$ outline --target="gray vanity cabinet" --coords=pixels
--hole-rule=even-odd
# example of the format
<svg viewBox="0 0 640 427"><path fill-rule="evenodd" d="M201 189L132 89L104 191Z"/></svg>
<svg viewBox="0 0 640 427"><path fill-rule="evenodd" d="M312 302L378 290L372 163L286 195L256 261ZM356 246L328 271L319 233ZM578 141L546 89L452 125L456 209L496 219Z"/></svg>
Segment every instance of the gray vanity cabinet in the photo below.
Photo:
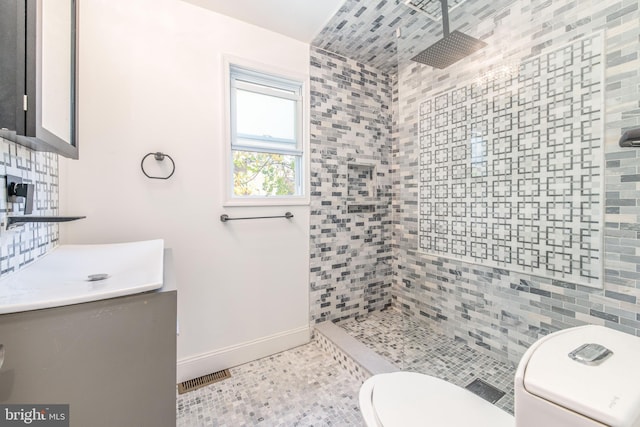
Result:
<svg viewBox="0 0 640 427"><path fill-rule="evenodd" d="M19 313L0 315L0 342L4 347L4 362L0 370L0 404L69 404L69 425L78 427L93 426L176 426L176 296L175 285L168 284L165 260L165 286L158 291L75 305Z"/></svg>

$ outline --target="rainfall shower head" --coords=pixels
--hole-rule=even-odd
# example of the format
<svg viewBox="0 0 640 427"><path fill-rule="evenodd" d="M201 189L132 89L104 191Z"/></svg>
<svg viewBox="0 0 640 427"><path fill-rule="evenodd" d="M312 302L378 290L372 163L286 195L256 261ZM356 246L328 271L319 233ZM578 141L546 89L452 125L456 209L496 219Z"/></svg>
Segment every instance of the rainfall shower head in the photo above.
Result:
<svg viewBox="0 0 640 427"><path fill-rule="evenodd" d="M457 31L449 32L448 7L447 0L441 0L443 27L443 38L432 45L412 58L412 60L421 63L440 69L444 69L463 58L486 46L485 42Z"/></svg>
<svg viewBox="0 0 640 427"><path fill-rule="evenodd" d="M439 69L443 69L484 47L487 43L467 35L456 30L446 36L412 58L413 61L419 62Z"/></svg>

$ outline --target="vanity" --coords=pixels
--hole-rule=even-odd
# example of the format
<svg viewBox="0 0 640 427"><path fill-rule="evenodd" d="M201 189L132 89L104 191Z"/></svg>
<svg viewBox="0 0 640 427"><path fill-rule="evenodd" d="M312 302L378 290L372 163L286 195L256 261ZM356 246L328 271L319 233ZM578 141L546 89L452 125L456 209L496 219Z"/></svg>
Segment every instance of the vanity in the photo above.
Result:
<svg viewBox="0 0 640 427"><path fill-rule="evenodd" d="M136 263L123 246L114 248L128 264L121 268L101 261L111 256L103 253L93 260L68 257L71 264L78 262L82 279L75 279L66 272L74 265L60 265L61 277L52 277L50 283L59 291L47 293L47 285L36 279L40 275L48 276L47 257L53 257L49 264L59 264L55 250L25 269L0 282L0 311L0 339L2 364L0 368L0 404L69 405L70 426L175 426L176 372L176 307L177 295L171 250L160 248L162 260L160 279L149 273L148 262ZM30 268L36 272L22 280L19 275ZM136 271L131 267L134 263L146 266ZM72 250L81 250L82 244ZM152 250L158 254L156 244Z"/></svg>

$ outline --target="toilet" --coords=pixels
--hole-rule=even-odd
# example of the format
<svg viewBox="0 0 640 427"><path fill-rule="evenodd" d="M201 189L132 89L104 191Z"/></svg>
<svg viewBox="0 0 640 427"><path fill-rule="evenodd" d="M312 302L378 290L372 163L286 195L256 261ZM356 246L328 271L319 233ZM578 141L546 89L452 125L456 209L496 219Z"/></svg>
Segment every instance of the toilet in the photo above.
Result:
<svg viewBox="0 0 640 427"><path fill-rule="evenodd" d="M640 427L640 338L600 326L588 325L558 331L539 340L526 351L518 366L515 377L515 417L509 414L467 390L432 376L409 372L398 372L375 375L366 380L360 389L359 400L362 415L367 427L557 427Z"/></svg>

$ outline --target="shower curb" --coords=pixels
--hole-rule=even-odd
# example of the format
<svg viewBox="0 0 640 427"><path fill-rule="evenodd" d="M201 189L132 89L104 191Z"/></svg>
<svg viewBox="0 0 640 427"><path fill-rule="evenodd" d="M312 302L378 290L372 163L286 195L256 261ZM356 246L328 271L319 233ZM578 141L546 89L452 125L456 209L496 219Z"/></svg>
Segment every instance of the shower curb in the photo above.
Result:
<svg viewBox="0 0 640 427"><path fill-rule="evenodd" d="M327 351L337 362L355 378L363 382L372 375L399 371L399 368L356 339L351 336L338 326L330 322L326 322L315 326L315 337L323 350Z"/></svg>

